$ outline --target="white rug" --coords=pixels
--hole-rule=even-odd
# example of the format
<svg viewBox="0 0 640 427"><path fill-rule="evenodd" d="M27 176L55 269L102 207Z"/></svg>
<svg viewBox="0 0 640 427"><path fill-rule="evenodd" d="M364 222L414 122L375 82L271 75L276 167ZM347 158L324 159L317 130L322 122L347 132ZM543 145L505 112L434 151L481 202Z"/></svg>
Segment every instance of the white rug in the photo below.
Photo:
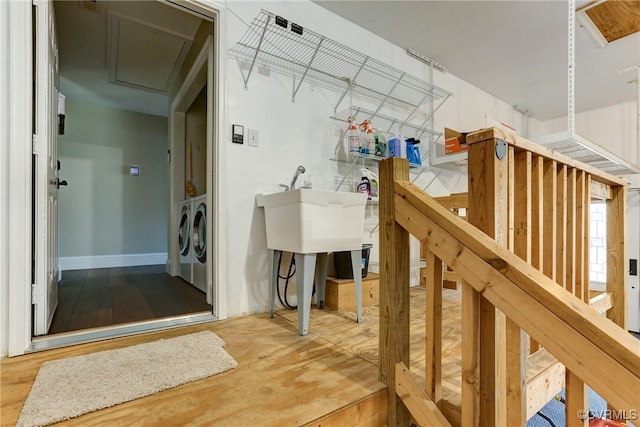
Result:
<svg viewBox="0 0 640 427"><path fill-rule="evenodd" d="M205 331L184 336L123 348L46 362L42 364L17 422L16 426L42 426L79 416L83 414L156 393L160 391L227 371L236 367L238 363L221 347L225 344L215 333Z"/></svg>

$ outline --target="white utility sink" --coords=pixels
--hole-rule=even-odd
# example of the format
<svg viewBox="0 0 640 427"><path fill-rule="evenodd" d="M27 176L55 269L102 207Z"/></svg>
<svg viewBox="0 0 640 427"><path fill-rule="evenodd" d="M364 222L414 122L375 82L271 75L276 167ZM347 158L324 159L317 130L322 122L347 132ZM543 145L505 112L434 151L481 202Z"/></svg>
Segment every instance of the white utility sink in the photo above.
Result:
<svg viewBox="0 0 640 427"><path fill-rule="evenodd" d="M350 251L353 271L356 301L356 321L360 322L362 318L361 250L365 207L367 199L366 194L299 189L265 195L261 194L256 195L257 206L265 208L265 217L269 266L270 317L274 318L274 309L279 267L276 255L278 251L292 252L295 256L299 333L304 336L308 333L312 291L315 277L317 287L317 301L320 308L324 307L327 267L327 252Z"/></svg>
<svg viewBox="0 0 640 427"><path fill-rule="evenodd" d="M366 194L302 189L262 195L256 195L257 207L265 207L265 216L267 240L267 247L271 249L302 254L341 251L361 249L364 221L365 206L367 199Z"/></svg>

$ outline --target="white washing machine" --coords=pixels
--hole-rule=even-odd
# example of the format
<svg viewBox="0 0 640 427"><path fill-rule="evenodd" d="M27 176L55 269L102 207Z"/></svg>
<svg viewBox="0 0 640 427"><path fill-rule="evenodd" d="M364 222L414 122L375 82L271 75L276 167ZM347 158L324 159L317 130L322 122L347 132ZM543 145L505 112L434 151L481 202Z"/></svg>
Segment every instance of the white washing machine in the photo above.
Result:
<svg viewBox="0 0 640 427"><path fill-rule="evenodd" d="M206 293L208 260L207 247L207 233L206 226L207 218L206 195L191 199L193 199L192 210L191 245L193 256L193 285L199 289Z"/></svg>
<svg viewBox="0 0 640 427"><path fill-rule="evenodd" d="M191 244L192 210L192 202L190 198L178 204L178 239L179 271L179 276L188 282L193 284L193 250Z"/></svg>

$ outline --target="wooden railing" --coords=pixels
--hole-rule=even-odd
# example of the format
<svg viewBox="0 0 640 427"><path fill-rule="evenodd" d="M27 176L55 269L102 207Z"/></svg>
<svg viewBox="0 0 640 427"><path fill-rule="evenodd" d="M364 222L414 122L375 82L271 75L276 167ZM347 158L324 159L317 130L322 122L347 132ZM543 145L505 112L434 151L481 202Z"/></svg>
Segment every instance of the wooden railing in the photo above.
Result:
<svg viewBox="0 0 640 427"><path fill-rule="evenodd" d="M380 163L380 261L380 379L389 386L389 425L406 425L410 414L395 389L397 363L409 364L409 232L427 248L426 261L431 268L427 278L427 328L425 372L426 395L439 409L443 408L440 351L442 286L434 285L443 278L443 263L453 268L463 280L462 299L462 401L460 418L449 422L466 426L483 425L524 425L526 421L524 368L529 343L524 331L566 366L567 425L586 425L587 421L579 418L587 403L585 383L595 389L620 414L632 416L640 411L640 343L625 331L626 275L625 269L626 189L624 181L520 138L492 129L469 134L469 205L466 222L408 182L408 164L400 159L388 159ZM587 305L588 292L588 203L595 194L607 198L607 291L614 296L615 306L607 314L609 321Z"/></svg>

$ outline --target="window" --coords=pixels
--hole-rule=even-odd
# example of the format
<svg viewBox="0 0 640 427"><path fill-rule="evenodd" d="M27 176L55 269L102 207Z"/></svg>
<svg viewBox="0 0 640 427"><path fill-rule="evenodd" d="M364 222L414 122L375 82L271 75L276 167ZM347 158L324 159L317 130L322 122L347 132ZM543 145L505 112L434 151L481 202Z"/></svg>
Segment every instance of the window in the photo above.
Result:
<svg viewBox="0 0 640 427"><path fill-rule="evenodd" d="M605 202L592 202L590 205L590 221L589 238L590 242L589 265L589 280L593 282L606 282L607 272L607 263L606 216L606 208L607 206Z"/></svg>

